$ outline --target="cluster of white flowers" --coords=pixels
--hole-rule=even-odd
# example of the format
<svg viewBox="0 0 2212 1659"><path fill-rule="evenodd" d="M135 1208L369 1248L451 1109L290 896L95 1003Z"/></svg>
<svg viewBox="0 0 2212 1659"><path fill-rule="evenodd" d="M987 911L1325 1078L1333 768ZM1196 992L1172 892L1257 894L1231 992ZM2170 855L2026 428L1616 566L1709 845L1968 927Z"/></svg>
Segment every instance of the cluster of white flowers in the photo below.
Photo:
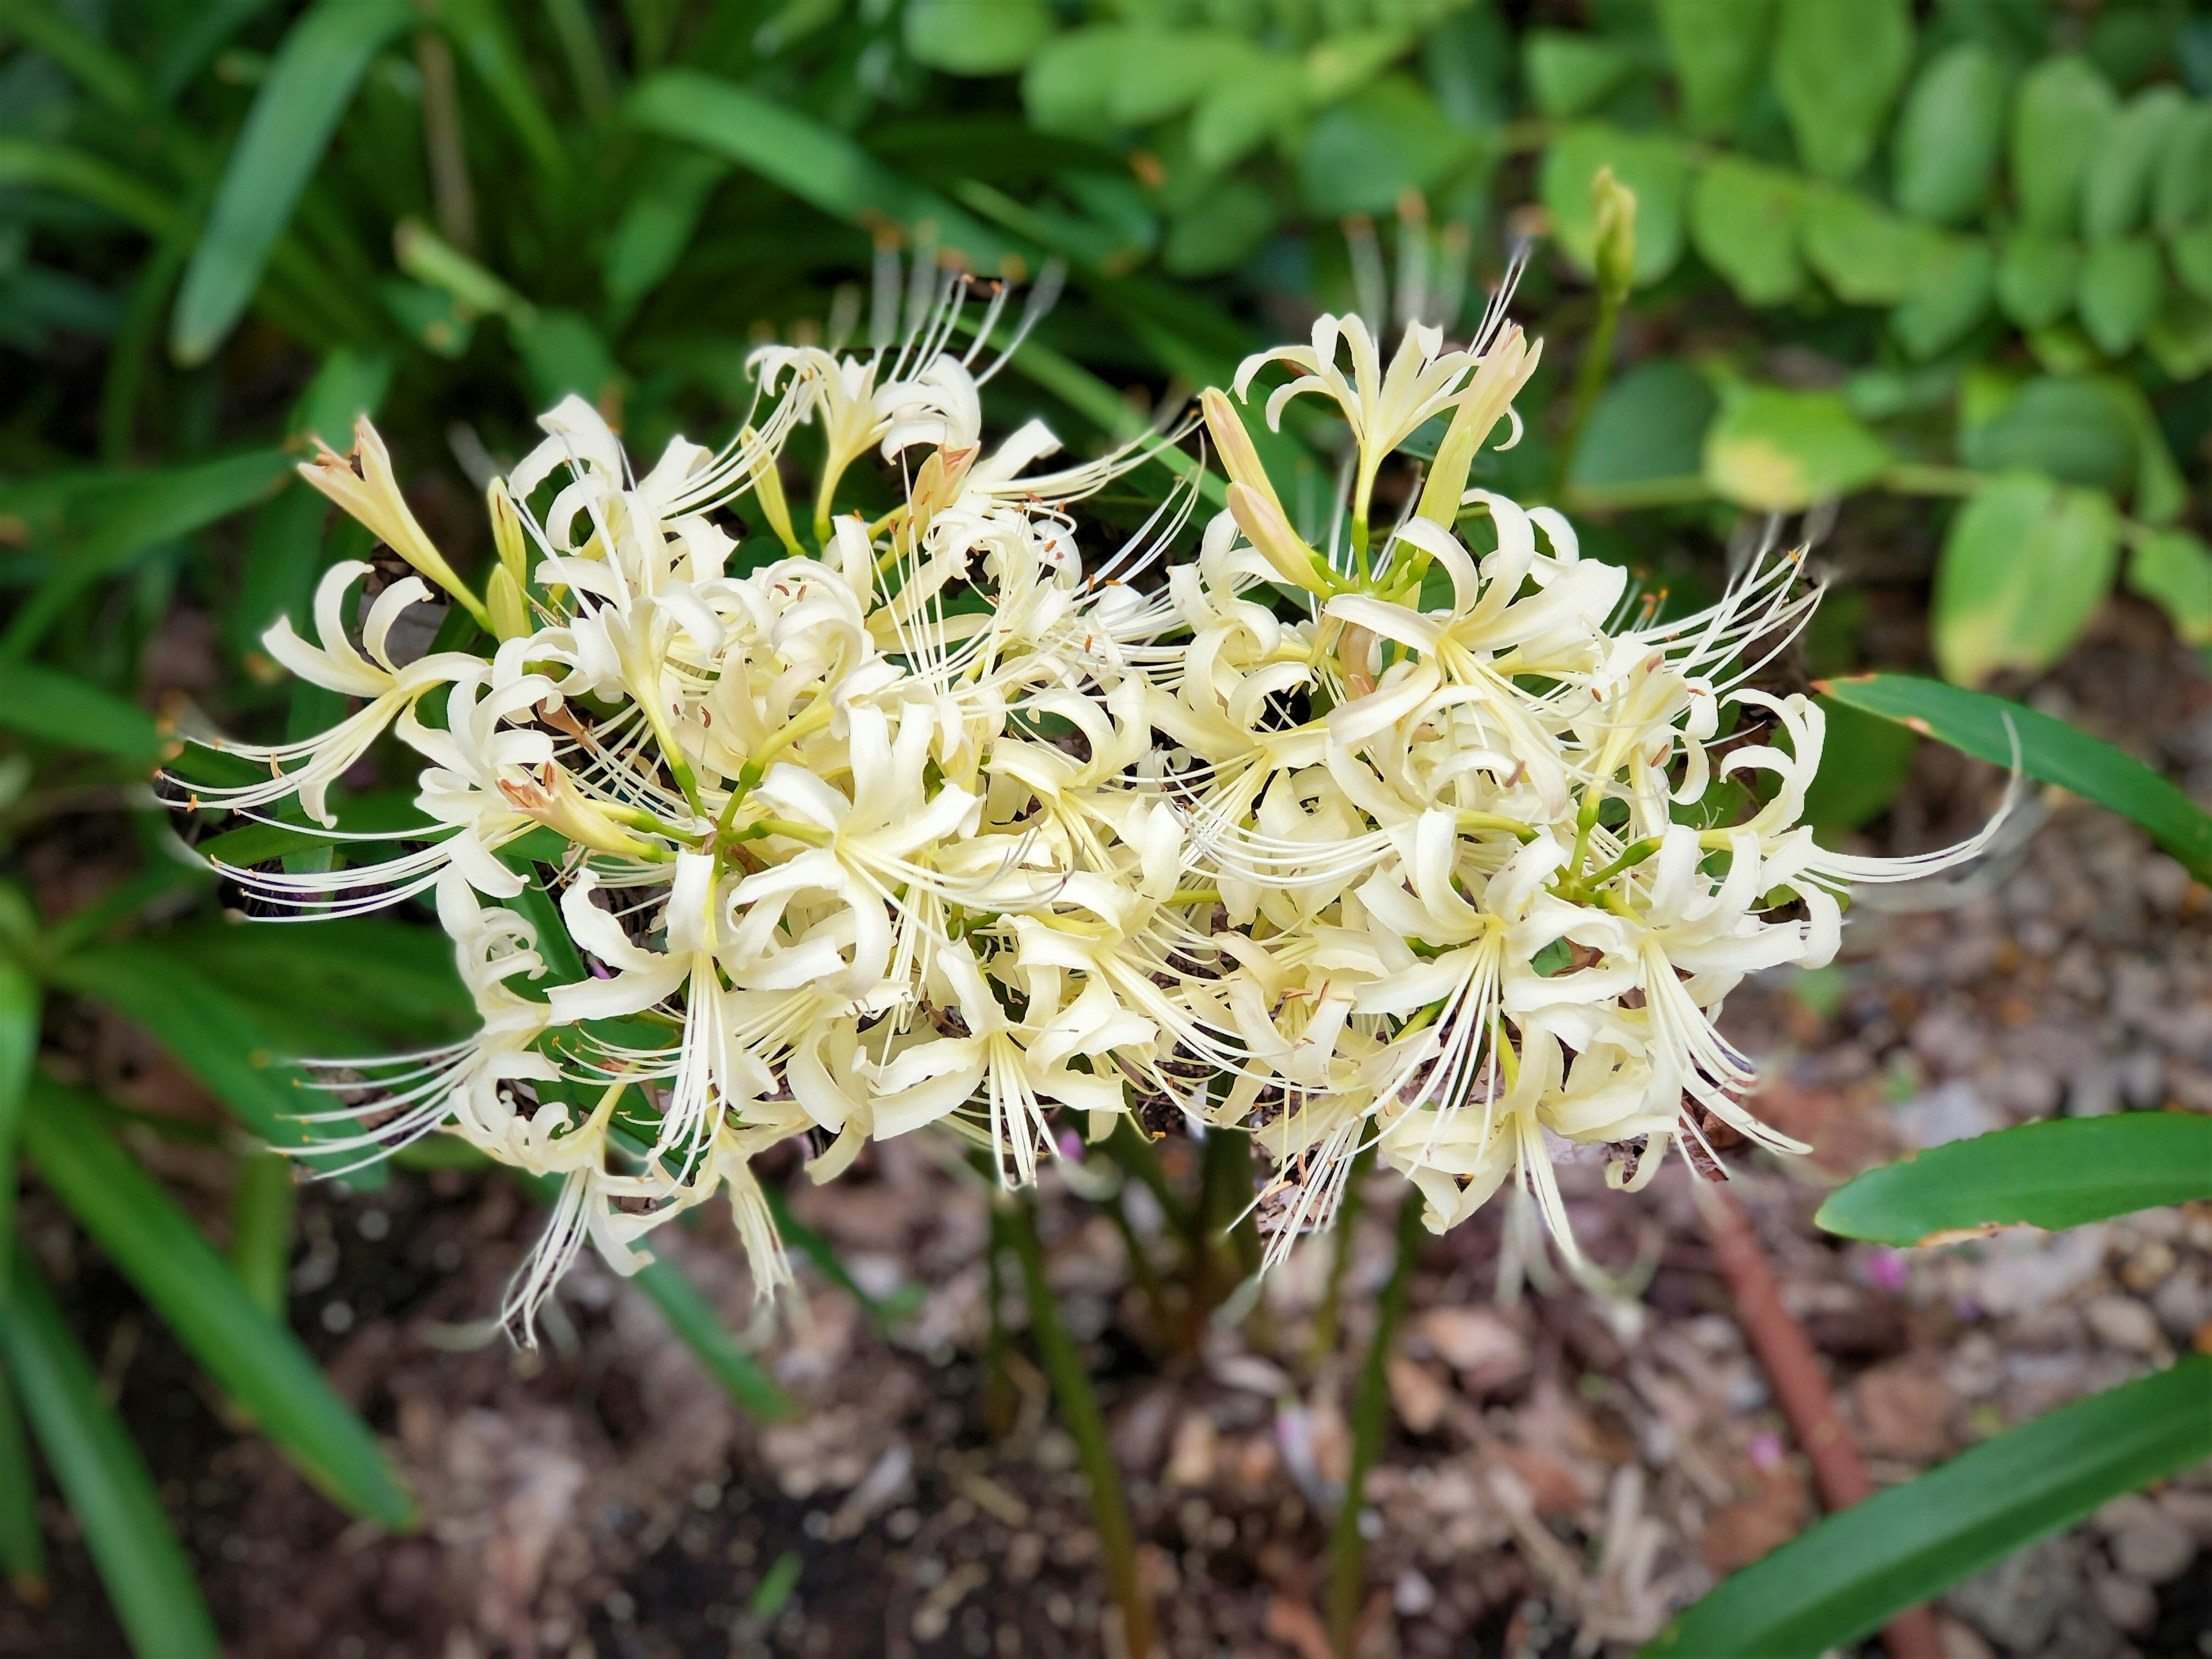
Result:
<svg viewBox="0 0 2212 1659"><path fill-rule="evenodd" d="M1528 1189L1574 1261L1551 1159L1560 1142L1616 1145L1615 1185L1647 1183L1670 1146L1703 1146L1715 1127L1791 1152L1746 1105L1751 1066L1714 1028L1720 1002L1749 970L1831 958L1847 882L1923 876L1978 847L1889 865L1825 852L1797 821L1822 749L1821 711L1743 684L1813 605L1793 557L1761 558L1709 611L1653 625L1615 566L1582 559L1565 518L1466 484L1476 453L1504 427L1536 355L1494 315L1468 350L1416 324L1386 365L1360 319L1322 317L1306 346L1254 357L1234 391L1277 361L1298 371L1266 409L1310 392L1335 401L1355 446L1328 547L1294 530L1231 396L1206 392L1202 420L1228 477L1224 507L1193 529L1207 480L1161 434L1085 466L1042 471L1058 443L1036 421L986 451L978 393L1002 293L957 352L964 287L949 282L916 329L866 356L778 345L756 354L756 417L720 453L678 440L640 477L593 409L572 398L542 419L548 439L489 492L499 561L481 599L461 584L413 520L366 422L351 459L324 453L305 474L486 625L488 647L395 659L393 621L431 591L419 576L386 586L349 637L348 596L369 566L334 568L317 596L318 647L277 623L266 648L297 675L360 700L358 713L306 743L221 746L266 766L265 781L196 791L197 804L257 813L289 797L326 826L325 790L386 730L422 755L420 846L395 860L321 872L230 872L257 897L305 915L348 914L431 890L483 1025L458 1047L331 1074L354 1132L324 1145L376 1153L439 1128L565 1187L550 1234L513 1292L523 1323L586 1237L622 1271L645 1231L726 1188L764 1291L787 1272L749 1160L785 1137L808 1136L816 1180L844 1170L866 1141L941 1123L989 1151L1007 1183L1028 1182L1070 1128L1097 1140L1131 1111L1170 1105L1209 1130L1247 1130L1270 1161L1276 1249L1328 1215L1361 1146L1417 1184L1436 1231L1459 1224L1510 1180ZM1183 480L1137 536L1087 569L1068 507L1135 465L1180 459ZM1442 416L1442 443L1395 523L1369 527L1376 483L1409 436ZM810 537L793 526L779 466L792 434L812 423L823 450ZM873 520L838 507L850 470L872 451L891 467L899 504ZM1739 822L1682 821L1732 779ZM747 497L744 558L718 514Z"/></svg>

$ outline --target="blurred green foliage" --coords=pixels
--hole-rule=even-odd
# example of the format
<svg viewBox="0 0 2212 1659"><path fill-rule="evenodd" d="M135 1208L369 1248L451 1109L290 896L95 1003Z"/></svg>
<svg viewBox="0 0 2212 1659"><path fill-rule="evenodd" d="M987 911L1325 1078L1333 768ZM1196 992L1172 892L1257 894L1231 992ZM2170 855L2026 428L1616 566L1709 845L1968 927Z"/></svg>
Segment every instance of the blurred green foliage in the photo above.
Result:
<svg viewBox="0 0 2212 1659"><path fill-rule="evenodd" d="M1442 317L1462 331L1523 238L1536 250L1516 312L1551 344L1518 449L1484 459L1486 482L1577 513L1598 555L1694 583L1707 553L1743 516L1877 491L1918 497L1947 525L1933 574L1932 656L1966 684L2049 667L2070 647L2117 578L2212 647L2212 557L2200 481L2212 426L2212 20L2177 0L0 0L0 836L44 911L0 887L0 1192L27 1110L64 1114L29 1138L34 1161L113 1162L108 1129L133 1115L83 1097L47 1098L27 1082L44 1009L103 1005L170 1043L179 1062L254 1133L296 1143L283 1055L320 1046L439 1041L466 1011L431 948L401 923L230 934L204 918L216 885L138 787L182 723L307 730L328 721L324 694L280 683L260 633L279 615L302 620L319 570L367 540L289 473L309 440L374 411L391 436L420 517L465 572L489 556L475 490L532 441L533 414L569 391L655 451L674 430L720 437L743 416L756 343L817 337L864 306L872 261L893 247L988 275L1033 274L1051 257L1070 270L1068 294L989 391L999 418L1042 411L1074 446L1133 429L1320 308ZM30 1302L0 1321L0 1570L32 1583L43 1572L14 1396L83 1521L127 1630L201 1630L187 1578L120 1428L67 1385L85 1369L18 1251ZM210 1251L171 1260L100 1211L98 1182L54 1183L188 1346L219 1328L305 1364L283 1327L286 1226L252 1142L241 1160L229 1263ZM1846 708L1820 794L1830 823L1878 813L1905 765L1897 728ZM1637 198L1617 359L1582 376L1595 400L1565 413L1576 356L1617 336L1589 282L1600 237L1592 180L1607 168ZM363 1513L404 1516L336 1399L270 1427ZM1304 514L1325 510L1338 434L1300 416L1267 462ZM744 1357L678 1285L663 1303L742 1398ZM405 822L404 795L357 779L338 810L367 833ZM233 861L306 854L279 825L230 830ZM1133 523L1168 481L1139 473L1097 505ZM1848 627L1814 642L1821 672L1857 666ZM115 884L84 902L69 859L95 860Z"/></svg>

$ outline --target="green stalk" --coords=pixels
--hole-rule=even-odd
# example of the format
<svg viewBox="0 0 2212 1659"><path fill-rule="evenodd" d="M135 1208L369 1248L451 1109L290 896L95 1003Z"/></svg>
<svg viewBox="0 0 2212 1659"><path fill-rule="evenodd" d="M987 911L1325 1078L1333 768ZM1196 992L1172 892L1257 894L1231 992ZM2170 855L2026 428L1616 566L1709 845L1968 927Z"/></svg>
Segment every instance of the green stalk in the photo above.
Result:
<svg viewBox="0 0 2212 1659"><path fill-rule="evenodd" d="M36 1606L46 1600L46 1559L36 1509L36 1481L19 1408L4 1361L0 1361L0 1567L15 1594L27 1604Z"/></svg>
<svg viewBox="0 0 2212 1659"><path fill-rule="evenodd" d="M992 1204L988 1212L988 1239L986 1254L988 1328L984 1352L984 1371L981 1404L984 1425L993 1436L1002 1437L1012 1430L1018 1415L1018 1405L1008 1366L1010 1340L1003 1316L1004 1285L1001 1256L1010 1243L999 1205Z"/></svg>
<svg viewBox="0 0 2212 1659"><path fill-rule="evenodd" d="M1422 1232L1423 1200L1409 1192L1399 1209L1394 1267L1378 1307L1375 1333L1364 1362L1352 1413L1351 1462L1343 1500L1331 1530L1328 1623L1331 1643L1338 1659L1352 1659L1356 1624L1365 1585L1364 1541L1359 1528L1365 1479L1378 1457L1390 1407L1386 1364L1395 1329L1404 1313Z"/></svg>
<svg viewBox="0 0 2212 1659"><path fill-rule="evenodd" d="M1132 1115L1125 1115L1100 1147L1126 1174L1143 1184L1157 1201L1169 1225L1181 1232L1188 1226L1184 1203L1169 1182L1154 1146Z"/></svg>
<svg viewBox="0 0 2212 1659"><path fill-rule="evenodd" d="M1342 1286L1352 1256L1357 1221L1364 1207L1364 1183L1374 1160L1374 1147L1371 1142L1358 1150L1348 1174L1333 1225L1334 1251L1322 1301L1316 1316L1310 1353L1310 1361L1317 1364L1334 1351L1338 1342Z"/></svg>
<svg viewBox="0 0 2212 1659"><path fill-rule="evenodd" d="M232 1200L230 1258L233 1268L250 1300L273 1320L283 1323L288 1303L288 1273L295 1206L295 1171L290 1159L263 1148L241 1159Z"/></svg>
<svg viewBox="0 0 2212 1659"><path fill-rule="evenodd" d="M1607 380L1622 305L1621 299L1601 292L1597 319L1577 367L1571 398L1569 416L1559 448L1555 494L1563 489L1571 471L1586 420Z"/></svg>
<svg viewBox="0 0 2212 1659"><path fill-rule="evenodd" d="M1152 1612L1139 1577L1133 1527L1108 1437L1104 1418L1074 1343L1062 1324L1047 1279L1034 1202L1027 1192L1001 1197L1006 1237L1020 1266L1039 1359L1052 1385L1063 1423L1073 1439L1089 1484L1090 1504L1109 1589L1124 1614L1127 1659L1146 1659L1152 1648Z"/></svg>

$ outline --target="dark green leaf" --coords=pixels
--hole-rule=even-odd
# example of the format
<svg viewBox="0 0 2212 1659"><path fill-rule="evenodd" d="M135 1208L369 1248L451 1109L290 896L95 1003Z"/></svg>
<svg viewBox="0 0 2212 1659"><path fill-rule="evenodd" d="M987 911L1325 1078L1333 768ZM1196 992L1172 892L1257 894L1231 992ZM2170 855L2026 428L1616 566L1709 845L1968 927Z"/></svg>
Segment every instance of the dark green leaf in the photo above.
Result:
<svg viewBox="0 0 2212 1659"><path fill-rule="evenodd" d="M114 1610L137 1659L221 1659L221 1644L184 1553L173 1534L153 1481L119 1419L101 1397L97 1376L29 1261L19 1253L15 1261L9 1310L0 1320L0 1340L25 1417L79 1528Z"/></svg>
<svg viewBox="0 0 2212 1659"><path fill-rule="evenodd" d="M2160 313L2144 334L2143 348L2158 367L2171 380L2189 383L2212 370L2212 306L2191 293L2170 285Z"/></svg>
<svg viewBox="0 0 2212 1659"><path fill-rule="evenodd" d="M0 957L0 1275L5 1275L15 1242L16 1156L29 1085L40 1038L43 996L38 979L10 955ZM0 1305L3 1305L7 1279L0 1276ZM0 1510L5 1508L5 1498L0 1498ZM0 897L15 898L11 891Z"/></svg>
<svg viewBox="0 0 2212 1659"><path fill-rule="evenodd" d="M527 62L497 0L442 0L434 15L472 73L490 94L538 167L550 177L564 173L568 161L557 128L539 97Z"/></svg>
<svg viewBox="0 0 2212 1659"><path fill-rule="evenodd" d="M2107 81L2086 58L2071 55L2049 58L2025 76L2015 96L2010 138L2010 168L2015 201L2026 229L2055 236L2070 234L2077 226L2083 179L2103 143L2118 101Z"/></svg>
<svg viewBox="0 0 2212 1659"><path fill-rule="evenodd" d="M1229 178L1219 184L1171 220L1162 250L1162 265L1172 276L1196 278L1215 275L1239 265L1256 251L1277 222L1276 204L1271 193L1246 180Z"/></svg>
<svg viewBox="0 0 2212 1659"><path fill-rule="evenodd" d="M271 1152L252 1152L240 1158L230 1211L230 1264L242 1291L258 1311L281 1326L285 1321L289 1297L288 1282L296 1194L296 1170L290 1159Z"/></svg>
<svg viewBox="0 0 2212 1659"><path fill-rule="evenodd" d="M1668 52L1680 86L1686 125L1699 136L1718 136L1731 128L1747 94L1757 82L1764 62L1774 7L1772 0L1658 0L1658 12Z"/></svg>
<svg viewBox="0 0 2212 1659"><path fill-rule="evenodd" d="M62 672L33 664L0 659L0 726L51 744L151 763L168 743L152 715L113 694Z"/></svg>
<svg viewBox="0 0 2212 1659"><path fill-rule="evenodd" d="M903 15L905 44L917 61L958 76L988 76L1006 73L1021 67L1053 33L1055 21L1044 0L911 0Z"/></svg>
<svg viewBox="0 0 2212 1659"><path fill-rule="evenodd" d="M1798 252L1799 218L1807 197L1803 181L1796 173L1723 154L1700 169L1693 189L1691 210L1692 234L1701 258L1725 277L1745 303L1760 307L1776 306L1796 297L1804 285L1804 269Z"/></svg>
<svg viewBox="0 0 2212 1659"><path fill-rule="evenodd" d="M1948 1143L1863 1174L1833 1193L1822 1204L1815 1220L1830 1233L1901 1246L1952 1242L1952 1237L2022 1223L2054 1231L2154 1207L2212 1198L2212 1118L2187 1113L2134 1112L2094 1118L2048 1120Z"/></svg>
<svg viewBox="0 0 2212 1659"><path fill-rule="evenodd" d="M1549 117L1565 118L1583 114L1598 106L1627 78L1634 64L1621 47L1601 37L1558 29L1535 28L1522 37L1523 75L1539 110Z"/></svg>
<svg viewBox="0 0 2212 1659"><path fill-rule="evenodd" d="M1893 198L1905 212L1939 223L1957 224L1983 204L2002 151L2008 88L2004 66L1995 52L1979 43L1962 40L1934 57L1923 69L1903 106L1893 143Z"/></svg>
<svg viewBox="0 0 2212 1659"><path fill-rule="evenodd" d="M2029 380L1990 415L1966 428L1960 434L1960 453L1968 465L1986 472L2028 468L2064 481L2121 495L2133 484L2138 471L2138 438L2112 386L2098 378L2041 376Z"/></svg>
<svg viewBox="0 0 2212 1659"><path fill-rule="evenodd" d="M720 79L690 70L664 70L640 86L629 100L628 116L635 125L726 157L808 202L824 213L858 224L884 221L910 229L925 220L935 223L940 248L988 272L1020 249L967 213L894 173L845 137L798 112Z"/></svg>
<svg viewBox="0 0 2212 1659"><path fill-rule="evenodd" d="M737 1342L720 1317L674 1263L655 1257L635 1273L631 1281L657 1306L679 1338L739 1407L754 1417L772 1420L796 1417L798 1407Z"/></svg>
<svg viewBox="0 0 2212 1659"><path fill-rule="evenodd" d="M1826 717L1826 730L1820 768L1805 797L1803 819L1819 830L1834 831L1859 828L1887 809L1908 774L1919 741L1911 731L1831 699L1820 699Z"/></svg>
<svg viewBox="0 0 2212 1659"><path fill-rule="evenodd" d="M1976 685L2004 667L2040 672L2064 656L2109 592L2118 559L2119 522L2110 498L2100 491L2068 488L2035 473L2014 471L1967 501L1954 520L1939 556L1930 616L1934 655L1947 678L1961 685Z"/></svg>
<svg viewBox="0 0 2212 1659"><path fill-rule="evenodd" d="M1773 79L1807 170L1826 179L1848 179L1858 173L1870 158L1913 59L1914 31L1910 0L1783 0L1775 46Z"/></svg>
<svg viewBox="0 0 2212 1659"><path fill-rule="evenodd" d="M573 392L590 402L603 402L605 392L620 383L620 374L603 336L581 313L568 309L534 309L508 319L509 332L521 357L537 404L549 407Z"/></svg>
<svg viewBox="0 0 2212 1659"><path fill-rule="evenodd" d="M263 270L372 57L419 15L405 0L320 0L289 30L263 79L185 275L172 326L171 349L181 363L198 363L210 356L237 322L260 283Z"/></svg>
<svg viewBox="0 0 2212 1659"><path fill-rule="evenodd" d="M2079 245L2063 238L2022 231L2007 237L2002 246L1996 277L1997 296L2007 318L2025 329L2045 328L2064 317L2073 306L2081 264Z"/></svg>
<svg viewBox="0 0 2212 1659"><path fill-rule="evenodd" d="M453 944L441 930L378 917L240 926L216 921L168 929L160 936L160 946L179 964L271 1018L290 1018L308 1027L319 1041L344 1042L353 1053L384 1045L416 1048L474 1030L478 1022L475 1007L454 967Z"/></svg>
<svg viewBox="0 0 2212 1659"><path fill-rule="evenodd" d="M657 287L674 268L690 242L713 191L729 174L729 165L717 156L684 150L661 158L651 167L642 185L633 194L609 241L603 278L608 295L620 303L634 303Z"/></svg>
<svg viewBox="0 0 2212 1659"><path fill-rule="evenodd" d="M53 969L53 979L64 988L110 1007L155 1036L258 1136L276 1148L309 1147L318 1137L297 1116L321 1103L323 1097L302 1089L297 1068L281 1060L251 1003L234 997L193 970L189 960L153 941L133 941L91 948L64 958ZM364 1188L380 1186L386 1178L381 1164L371 1164L346 1175L349 1184ZM357 1162L357 1154L308 1157L309 1166L327 1170Z"/></svg>
<svg viewBox="0 0 2212 1659"><path fill-rule="evenodd" d="M1854 416L1838 395L1766 387L1739 387L1726 394L1720 414L1705 433L1703 466L1707 483L1724 499L1762 511L1797 511L1818 501L1846 495L1874 481L1891 466L1893 457L1883 441Z"/></svg>
<svg viewBox="0 0 2212 1659"><path fill-rule="evenodd" d="M2027 776L2068 790L2133 820L2201 880L2212 875L2212 819L2175 786L2131 757L2061 721L2003 699L1914 677L1882 674L1838 678L1821 684L1817 689L1838 701L1896 721L1979 758L2004 767L2012 764L2017 733L2021 769Z"/></svg>
<svg viewBox="0 0 2212 1659"><path fill-rule="evenodd" d="M1702 377L1680 359L1662 356L1636 367L1607 388L1594 406L1576 448L1569 483L1586 488L1695 476L1700 469L1705 431L1719 403Z"/></svg>
<svg viewBox="0 0 2212 1659"><path fill-rule="evenodd" d="M1538 187L1561 249L1585 272L1592 268L1596 230L1590 184L1601 167L1608 167L1637 198L1634 279L1638 287L1656 283L1672 270L1680 257L1689 183L1688 161L1680 144L1662 134L1628 131L1594 123L1571 127L1545 152Z"/></svg>
<svg viewBox="0 0 2212 1659"><path fill-rule="evenodd" d="M34 1083L24 1146L47 1187L223 1389L253 1414L261 1431L291 1455L316 1485L349 1511L398 1529L412 1526L415 1506L385 1462L368 1429L334 1392L298 1340L256 1306L234 1275L164 1191L101 1127L95 1105L42 1078Z"/></svg>
<svg viewBox="0 0 2212 1659"><path fill-rule="evenodd" d="M2176 125L2190 105L2186 95L2171 85L2157 85L2139 93L2111 121L2103 143L2089 163L2084 180L2081 228L2093 241L2125 235L2143 225L2161 164Z"/></svg>
<svg viewBox="0 0 2212 1659"><path fill-rule="evenodd" d="M1383 212L1393 207L1405 190L1428 191L1472 158L1476 141L1449 123L1430 93L1410 77L1393 75L1382 79L1315 118L1299 161L1300 191L1306 206L1316 214L1334 216L1353 212Z"/></svg>
<svg viewBox="0 0 2212 1659"><path fill-rule="evenodd" d="M5 1339L0 1336L0 1570L16 1595L29 1604L42 1601L46 1596L46 1557L37 1511L37 1482L16 1396L4 1358Z"/></svg>
<svg viewBox="0 0 2212 1659"><path fill-rule="evenodd" d="M2130 237L2091 244L2082 267L2075 302L2081 324L2102 352L2110 356L2122 356L2136 343L2156 313L2163 296L2165 276L2157 244L2146 237Z"/></svg>
<svg viewBox="0 0 2212 1659"><path fill-rule="evenodd" d="M2181 639L2200 648L2212 646L2212 551L2200 538L2185 530L2172 530L2146 536L2134 544L2129 555L2125 580L2130 590L2161 605Z"/></svg>
<svg viewBox="0 0 2212 1659"><path fill-rule="evenodd" d="M319 439L341 453L351 447L356 419L376 414L389 387L394 368L390 356L341 347L329 354L297 401L286 423L289 434Z"/></svg>

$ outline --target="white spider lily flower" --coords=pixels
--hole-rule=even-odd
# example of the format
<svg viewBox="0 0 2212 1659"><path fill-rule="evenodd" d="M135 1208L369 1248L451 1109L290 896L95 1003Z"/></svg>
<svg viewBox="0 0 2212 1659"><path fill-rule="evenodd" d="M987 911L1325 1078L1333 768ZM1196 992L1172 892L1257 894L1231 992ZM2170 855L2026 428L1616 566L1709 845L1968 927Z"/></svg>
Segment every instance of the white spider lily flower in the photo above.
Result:
<svg viewBox="0 0 2212 1659"><path fill-rule="evenodd" d="M479 624L489 630L492 622L483 604L458 576L419 525L399 489L386 448L366 415L355 423L355 451L342 457L317 438L317 457L297 466L300 476L366 527L422 574L440 586L474 617Z"/></svg>

